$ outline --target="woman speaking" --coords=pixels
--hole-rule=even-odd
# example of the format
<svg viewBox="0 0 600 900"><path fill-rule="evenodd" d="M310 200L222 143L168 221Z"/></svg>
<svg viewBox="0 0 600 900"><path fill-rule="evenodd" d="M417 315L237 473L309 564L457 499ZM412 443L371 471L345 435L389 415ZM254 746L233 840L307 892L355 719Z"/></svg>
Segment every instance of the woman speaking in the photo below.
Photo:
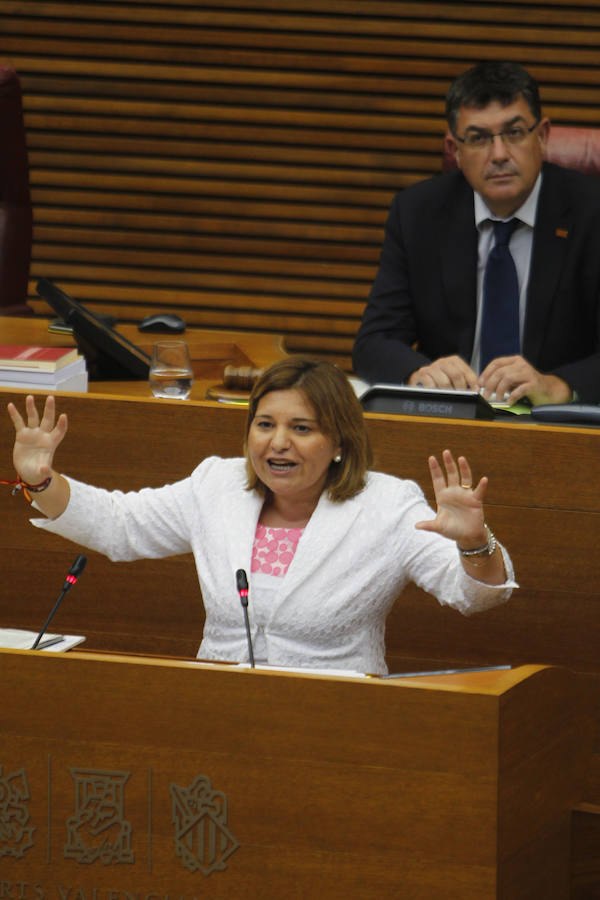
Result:
<svg viewBox="0 0 600 900"><path fill-rule="evenodd" d="M444 449L440 462L432 455L428 461L437 509L434 513L416 482L370 471L371 454L360 404L343 372L329 362L290 356L272 365L258 379L250 395L243 458L205 458L186 479L160 488L124 493L91 486L58 473L54 465L55 452L68 431L66 414L56 415L54 397L48 396L41 419L32 396L26 398L24 415L11 403L7 407L15 429L13 460L22 488L31 492L43 517L32 523L119 561L193 553L207 618L198 654L202 659L243 661L249 657L235 574L240 568L248 572L251 628L256 661L281 666L333 668L385 674L385 619L399 594L410 580L465 615L506 602L515 585L510 557L485 524L483 501L487 485L485 476L474 485L468 461Z"/></svg>

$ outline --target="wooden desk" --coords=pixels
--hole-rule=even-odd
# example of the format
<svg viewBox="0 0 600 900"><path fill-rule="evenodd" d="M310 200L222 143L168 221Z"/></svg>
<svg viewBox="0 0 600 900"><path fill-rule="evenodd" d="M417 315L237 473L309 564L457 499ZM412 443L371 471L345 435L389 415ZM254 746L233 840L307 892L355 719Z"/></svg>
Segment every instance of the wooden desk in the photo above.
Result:
<svg viewBox="0 0 600 900"><path fill-rule="evenodd" d="M553 663L600 675L600 554L597 547L600 530L600 431L596 429L371 415L365 416L374 451L376 469L418 481L432 500L426 457L446 447L467 454L476 477L488 473L487 520L511 552L520 588L507 605L466 619L411 585L401 594L387 622L387 660L392 670L485 664ZM92 394L61 396L60 407L69 414L70 430L56 464L71 475L109 488L134 489L182 478L207 454L240 455L246 411L207 401L174 401ZM81 582L63 604L55 628L88 635L86 646L93 649L191 656L197 651L204 618L192 556L115 565L92 552ZM0 552L2 560L0 619L6 627L40 628L78 550L61 539L31 529L27 504L0 489ZM598 739L585 800L600 805L600 743ZM13 429L0 427L0 455L9 477ZM22 393L1 390L1 406ZM600 834L596 865L600 872Z"/></svg>
<svg viewBox="0 0 600 900"><path fill-rule="evenodd" d="M222 666L141 658L0 651L3 691L0 731L3 777L28 790L4 793L5 809L13 814L12 841L22 858L2 858L2 885L36 883L48 898L76 887L78 896L194 897L326 900L392 898L418 900L565 900L569 890L569 810L581 795L590 743L593 698L586 677L561 669L530 666L511 671L399 682L241 670Z"/></svg>
<svg viewBox="0 0 600 900"><path fill-rule="evenodd" d="M236 366L266 367L286 355L282 336L276 335L230 331L208 330L189 328L182 334L166 335L139 332L136 326L123 325L116 328L122 335L150 356L155 341L170 338L183 339L188 343L195 379L189 399L205 400L207 388L222 382L224 367L229 364ZM55 334L48 331L49 320L45 318L0 317L0 344L30 344L44 346L70 346L76 343L71 335ZM143 380L90 382L88 392L114 396L131 396L154 399L147 382Z"/></svg>

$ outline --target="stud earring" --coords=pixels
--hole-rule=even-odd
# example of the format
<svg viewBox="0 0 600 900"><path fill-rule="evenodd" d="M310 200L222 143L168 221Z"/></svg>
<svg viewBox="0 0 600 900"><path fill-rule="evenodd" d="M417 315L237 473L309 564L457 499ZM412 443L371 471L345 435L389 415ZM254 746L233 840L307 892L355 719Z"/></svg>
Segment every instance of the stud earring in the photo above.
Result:
<svg viewBox="0 0 600 900"><path fill-rule="evenodd" d="M342 458L341 454L338 453L335 457L334 455L333 461L336 463L340 463L342 459Z"/></svg>

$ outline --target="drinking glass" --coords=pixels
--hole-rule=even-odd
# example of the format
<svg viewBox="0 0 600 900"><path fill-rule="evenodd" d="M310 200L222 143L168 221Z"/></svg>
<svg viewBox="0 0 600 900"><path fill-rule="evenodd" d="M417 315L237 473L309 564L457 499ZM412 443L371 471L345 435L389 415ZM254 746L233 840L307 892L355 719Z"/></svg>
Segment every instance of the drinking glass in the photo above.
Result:
<svg viewBox="0 0 600 900"><path fill-rule="evenodd" d="M149 378L150 387L154 396L159 398L180 399L188 398L194 378L187 343L181 340L162 340L155 343L153 349Z"/></svg>

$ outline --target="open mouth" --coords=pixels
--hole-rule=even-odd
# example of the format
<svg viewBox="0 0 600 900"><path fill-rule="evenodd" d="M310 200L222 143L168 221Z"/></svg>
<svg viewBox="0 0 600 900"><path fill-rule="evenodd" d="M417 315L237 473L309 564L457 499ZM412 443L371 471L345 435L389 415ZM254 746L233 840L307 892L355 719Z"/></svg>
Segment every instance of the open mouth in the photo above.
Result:
<svg viewBox="0 0 600 900"><path fill-rule="evenodd" d="M274 472L286 472L291 470L296 467L297 464L290 461L280 460L268 460L268 465L270 469Z"/></svg>

